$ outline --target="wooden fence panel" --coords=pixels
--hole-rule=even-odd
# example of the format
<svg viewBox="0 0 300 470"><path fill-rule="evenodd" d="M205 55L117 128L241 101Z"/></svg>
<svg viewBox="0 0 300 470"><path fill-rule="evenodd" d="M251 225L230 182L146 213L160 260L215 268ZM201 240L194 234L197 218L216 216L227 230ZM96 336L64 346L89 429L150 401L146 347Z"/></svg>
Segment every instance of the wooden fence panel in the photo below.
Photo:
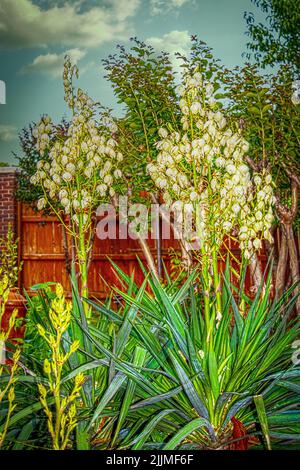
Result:
<svg viewBox="0 0 300 470"><path fill-rule="evenodd" d="M63 244L62 228L56 217L46 217L40 213L34 211L23 203L19 207L18 235L20 242L19 248L20 252L19 258L23 263L23 268L20 279L20 286L28 290L32 286L38 283L53 281L60 282L70 292L70 286L69 277L66 270L65 256ZM89 273L89 287L90 295L101 299L105 298L110 290L110 286L116 285L120 287L117 282L109 258L113 260L120 268L130 275L134 272L137 283L142 282L143 276L137 260L137 256L145 262L143 254L137 241L129 238L124 240L116 239L110 239L100 240L95 236L93 259ZM171 260L170 255L170 248L178 250L180 245L172 237L168 240L162 240L162 247L161 251L163 260L168 270L170 269ZM238 246L230 241L230 248L235 256L239 257ZM156 240L149 240L151 251L156 259ZM267 259L265 254L261 253L260 258L263 269L266 265ZM274 250L279 250L279 234L276 233ZM297 246L300 247L300 237L297 233ZM247 285L251 282L247 276Z"/></svg>
<svg viewBox="0 0 300 470"><path fill-rule="evenodd" d="M38 283L53 281L60 282L70 292L70 284L66 269L65 256L63 244L62 228L56 217L47 217L25 205L21 203L19 225L20 251L20 259L23 263L20 285L27 290L32 286ZM100 240L95 236L92 262L89 273L89 285L90 295L103 299L109 293L109 286L118 284L109 259L113 260L120 268L130 275L134 272L136 281L141 283L143 276L137 260L137 256L145 262L143 254L137 241L129 238L124 240L116 239L110 239ZM162 255L167 267L169 267L168 248L175 243L168 240L162 247ZM152 255L156 256L156 245L155 240L149 240Z"/></svg>

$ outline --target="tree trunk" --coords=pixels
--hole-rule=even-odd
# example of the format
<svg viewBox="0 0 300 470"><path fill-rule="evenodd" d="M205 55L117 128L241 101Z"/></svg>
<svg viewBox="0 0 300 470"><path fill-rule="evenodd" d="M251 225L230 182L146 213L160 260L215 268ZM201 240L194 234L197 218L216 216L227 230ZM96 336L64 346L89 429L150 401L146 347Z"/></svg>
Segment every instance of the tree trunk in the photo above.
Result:
<svg viewBox="0 0 300 470"><path fill-rule="evenodd" d="M287 243L289 251L289 258L292 281L292 284L299 282L299 268L298 257L293 230L292 225L287 225L286 230L287 228ZM296 308L297 315L300 315L300 303L299 288L298 284L294 290L294 294L297 295Z"/></svg>
<svg viewBox="0 0 300 470"><path fill-rule="evenodd" d="M146 259L147 264L150 271L158 280L159 278L158 272L157 270L154 259L150 250L149 246L145 240L141 238L139 238L137 239L140 245L144 255Z"/></svg>
<svg viewBox="0 0 300 470"><path fill-rule="evenodd" d="M192 259L192 257L188 249L187 248L188 243L183 239L181 241L180 239L180 244L182 256L182 264L185 270L188 272L191 270L193 264Z"/></svg>
<svg viewBox="0 0 300 470"><path fill-rule="evenodd" d="M276 296L280 298L282 296L285 286L286 276L288 257L288 249L286 233L286 226L283 224L281 224L280 231L281 236L280 238L280 242L278 262L276 273L275 286Z"/></svg>
<svg viewBox="0 0 300 470"><path fill-rule="evenodd" d="M170 225L170 229L171 228L174 235L174 238L178 240L180 245L182 261L182 264L185 270L189 272L192 267L192 258L190 253L188 249L188 244L184 239L180 237L180 235L176 229L175 224L170 221L163 210L160 213L162 220ZM158 204L157 197L156 199L155 195L151 195L152 199L152 201L156 204Z"/></svg>
<svg viewBox="0 0 300 470"><path fill-rule="evenodd" d="M137 240L145 257L148 267L151 273L158 279L159 279L158 271L157 270L153 256L149 247L146 241L138 236L135 232L135 236L137 236ZM112 199L112 203L115 209L116 209L118 204L118 199L115 195ZM128 233L130 234L129 229L130 231L129 225L127 225L128 229Z"/></svg>
<svg viewBox="0 0 300 470"><path fill-rule="evenodd" d="M251 292L255 294L258 292L259 288L262 288L263 280L263 275L261 267L261 264L258 258L257 253L254 253L251 259L249 266L252 283L252 285L250 288Z"/></svg>
<svg viewBox="0 0 300 470"><path fill-rule="evenodd" d="M280 260L277 271L278 283L277 285L279 293L282 293L285 287L286 275L285 269L288 256L289 258L289 265L291 273L292 281L294 283L299 281L299 261L292 226L298 212L299 188L299 182L296 176L287 171L288 176L291 178L291 189L292 203L290 208L281 204L278 200L276 206L281 225L284 228L282 232L282 241L284 240L285 245L281 242L280 256ZM299 287L297 286L294 292L298 296L296 304L296 309L297 315L300 315L300 308Z"/></svg>

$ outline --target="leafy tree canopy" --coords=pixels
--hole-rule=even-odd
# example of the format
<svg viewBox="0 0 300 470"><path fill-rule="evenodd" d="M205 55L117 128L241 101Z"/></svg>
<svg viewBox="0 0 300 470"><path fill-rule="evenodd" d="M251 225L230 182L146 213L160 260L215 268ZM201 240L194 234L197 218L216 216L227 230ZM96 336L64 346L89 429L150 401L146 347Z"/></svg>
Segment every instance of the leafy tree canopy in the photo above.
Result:
<svg viewBox="0 0 300 470"><path fill-rule="evenodd" d="M280 63L288 64L293 66L295 72L299 74L300 68L300 0L251 0L266 16L266 20L264 24L260 22L256 23L254 14L250 12L245 12L245 18L247 22L248 30L248 34L251 39L247 45L249 52L247 55L248 59L254 54L254 58L263 67Z"/></svg>

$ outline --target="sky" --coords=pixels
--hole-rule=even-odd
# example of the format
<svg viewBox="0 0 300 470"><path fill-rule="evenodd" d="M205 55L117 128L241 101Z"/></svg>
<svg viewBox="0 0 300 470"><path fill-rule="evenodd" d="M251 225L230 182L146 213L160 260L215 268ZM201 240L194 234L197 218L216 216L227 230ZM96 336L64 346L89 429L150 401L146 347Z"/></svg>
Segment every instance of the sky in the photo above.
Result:
<svg viewBox="0 0 300 470"><path fill-rule="evenodd" d="M116 105L110 84L105 80L101 60L116 51L116 44L129 45L129 38L135 36L153 45L158 51L164 50L173 54L177 52L188 53L190 45L190 36L195 34L213 48L215 56L221 59L226 66L233 67L244 62L242 55L246 50L247 37L245 33L246 25L243 17L244 11L252 11L259 20L259 13L250 0L0 0L0 80L6 84L6 104L0 104L0 161L15 164L13 152L20 153L18 133L32 121L38 121L42 114L49 114L55 122L59 122L66 112L66 106L63 99L62 73L64 56L67 52L79 67L80 75L77 85L87 91L90 96L105 105L115 107Z"/></svg>

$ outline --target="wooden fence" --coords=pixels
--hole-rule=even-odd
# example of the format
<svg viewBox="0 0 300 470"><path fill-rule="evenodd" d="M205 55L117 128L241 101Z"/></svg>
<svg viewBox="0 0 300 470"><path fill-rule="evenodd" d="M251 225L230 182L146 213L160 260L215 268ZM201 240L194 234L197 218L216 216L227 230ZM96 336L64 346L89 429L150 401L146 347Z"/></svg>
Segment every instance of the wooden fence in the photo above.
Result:
<svg viewBox="0 0 300 470"><path fill-rule="evenodd" d="M19 261L23 261L23 269L19 281L19 287L27 289L37 283L52 281L61 282L66 289L70 290L69 278L66 270L65 255L63 244L62 229L56 217L46 217L40 213L34 211L22 203L16 203L15 194L17 168L0 168L0 237L5 237L9 224L19 237ZM89 287L91 295L104 299L109 291L109 286L114 285L116 281L109 258L129 274L135 271L135 278L138 282L143 277L137 261L137 255L145 262L143 254L138 243L132 239L120 240L107 239L102 241L96 238L93 253L93 259L89 275ZM171 264L170 249L178 249L178 243L172 239L161 241L161 253L165 264L168 270ZM153 255L156 259L157 252L156 241L150 239L150 246ZM277 232L275 239L275 251L278 255L280 243L280 238ZM239 255L238 248L231 243L231 249L235 255ZM261 260L264 267L266 260L266 255L261 253ZM297 237L297 246L300 253L300 237L298 232Z"/></svg>
<svg viewBox="0 0 300 470"><path fill-rule="evenodd" d="M17 233L20 241L19 246L19 259L24 265L19 280L19 287L27 289L36 284L51 281L60 282L70 292L70 286L69 277L67 273L63 243L62 228L56 217L50 216L46 217L42 214L34 211L24 204L18 202L17 225ZM124 240L116 239L100 240L95 236L93 256L89 274L89 290L91 296L104 299L110 290L110 286L118 284L109 259L114 261L119 267L129 274L135 273L135 280L138 282L142 280L143 276L138 263L137 256L145 262L144 256L137 241L128 238ZM170 253L171 248L178 249L178 242L172 238L168 240L161 240L161 251L163 262L169 271L171 262ZM157 255L156 240L149 240L151 251L155 259ZM274 250L278 252L280 244L279 235L276 234ZM265 253L261 253L260 259L264 268L267 258ZM231 250L239 257L238 247L231 244ZM300 247L300 237L298 233L297 238L298 250ZM250 280L248 275L247 282L248 288Z"/></svg>
<svg viewBox="0 0 300 470"><path fill-rule="evenodd" d="M38 283L53 281L60 282L65 288L70 289L69 278L66 268L62 231L61 225L56 217L49 216L47 217L23 204L19 203L18 212L18 219L19 261L23 263L23 267L20 277L19 286L26 289ZM100 298L106 298L110 285L116 284L116 279L111 264L110 259L128 274L135 272L135 278L138 282L143 277L138 263L137 256L145 263L145 259L137 241L131 239L101 240L95 237L92 261L89 273L89 290L91 295ZM169 247L174 246L174 240L163 240L162 245L162 257L166 267L170 267ZM154 258L156 258L157 249L155 240L148 240Z"/></svg>

